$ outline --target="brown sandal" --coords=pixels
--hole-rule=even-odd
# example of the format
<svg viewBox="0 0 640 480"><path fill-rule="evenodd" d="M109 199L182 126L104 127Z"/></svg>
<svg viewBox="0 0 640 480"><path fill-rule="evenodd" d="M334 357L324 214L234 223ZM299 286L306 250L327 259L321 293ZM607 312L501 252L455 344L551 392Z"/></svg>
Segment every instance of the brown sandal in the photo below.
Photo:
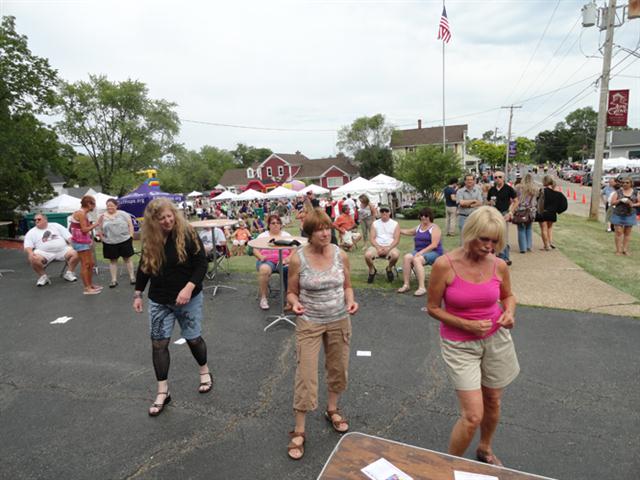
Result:
<svg viewBox="0 0 640 480"><path fill-rule="evenodd" d="M348 422L346 418L341 413L340 409L334 410L325 410L325 417L332 425L334 430L339 433L344 433L348 432L349 428ZM346 424L347 428L343 430L340 430L339 427L342 424ZM339 415L341 420L333 420L333 415Z"/></svg>
<svg viewBox="0 0 640 480"><path fill-rule="evenodd" d="M288 456L293 460L300 460L304 455L304 445L306 440L305 436L305 432L298 432L293 431L289 432L291 440L288 445ZM299 450L301 454L298 458L291 455L291 450ZM299 437L303 438L303 442L299 445L293 442L293 438L299 438Z"/></svg>
<svg viewBox="0 0 640 480"><path fill-rule="evenodd" d="M478 461L492 465L502 467L503 465L499 458L492 452L484 452L480 450L476 450L476 457Z"/></svg>

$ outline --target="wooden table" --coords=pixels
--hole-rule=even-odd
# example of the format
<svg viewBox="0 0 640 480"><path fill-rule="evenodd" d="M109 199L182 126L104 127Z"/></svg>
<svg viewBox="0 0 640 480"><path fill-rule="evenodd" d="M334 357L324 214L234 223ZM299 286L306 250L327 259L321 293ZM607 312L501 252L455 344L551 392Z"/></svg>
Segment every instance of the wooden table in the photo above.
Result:
<svg viewBox="0 0 640 480"><path fill-rule="evenodd" d="M265 327L263 331L267 331L271 327L281 321L285 321L294 326L295 324L284 311L284 299L285 295L284 288L283 260L282 255L282 251L286 249L292 250L298 247L294 246L279 246L268 242L272 239L268 237L260 237L249 241L248 245L255 249L259 249L278 250L278 262L280 281L280 313L278 314L266 316L269 318L274 317L274 320ZM301 245L305 245L307 243L307 239L303 237L292 236L290 237L281 237L282 240L297 240Z"/></svg>
<svg viewBox="0 0 640 480"><path fill-rule="evenodd" d="M221 228L230 227L238 223L240 220L226 219L210 219L204 220L190 222L190 225L196 228ZM217 246L215 240L215 232L212 232L213 250L212 249L213 257L213 272L207 276L210 280L214 280L217 276L218 272L218 256ZM218 289L222 288L238 290L234 287L219 284L215 284L210 286L205 287L205 289L213 289L212 297L216 295Z"/></svg>
<svg viewBox="0 0 640 480"><path fill-rule="evenodd" d="M525 473L510 469L497 467L482 463L429 450L361 433L353 432L344 435L334 449L317 480L362 480L368 478L360 470L380 458L384 458L416 480L454 480L454 470L479 474L491 475L503 480L537 480L550 478Z"/></svg>

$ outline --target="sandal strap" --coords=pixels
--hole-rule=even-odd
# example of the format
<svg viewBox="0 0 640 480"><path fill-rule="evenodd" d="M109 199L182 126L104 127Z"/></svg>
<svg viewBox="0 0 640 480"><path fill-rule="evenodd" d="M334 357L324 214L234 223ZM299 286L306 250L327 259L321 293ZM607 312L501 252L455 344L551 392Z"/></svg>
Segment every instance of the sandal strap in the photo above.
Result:
<svg viewBox="0 0 640 480"><path fill-rule="evenodd" d="M340 409L339 408L335 410L326 410L326 415L327 415L329 419L336 429L342 424L347 424L348 426L348 422L346 418L342 413ZM340 420L333 420L333 415L338 415L340 416Z"/></svg>
<svg viewBox="0 0 640 480"><path fill-rule="evenodd" d="M306 438L305 437L305 432L298 432L292 431L287 433L289 435L291 439L298 437Z"/></svg>

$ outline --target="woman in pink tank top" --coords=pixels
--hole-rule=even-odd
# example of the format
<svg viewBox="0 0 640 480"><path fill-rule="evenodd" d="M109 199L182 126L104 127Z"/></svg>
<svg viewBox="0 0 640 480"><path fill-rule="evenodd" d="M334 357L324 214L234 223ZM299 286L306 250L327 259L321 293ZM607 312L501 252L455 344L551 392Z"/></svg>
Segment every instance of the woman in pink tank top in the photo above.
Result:
<svg viewBox="0 0 640 480"><path fill-rule="evenodd" d="M478 460L495 465L503 465L492 450L491 442L499 420L501 396L504 388L516 378L519 372L519 366L510 332L514 325L516 299L512 292L508 266L494 254L503 250L506 242L506 225L503 217L497 209L488 206L479 208L468 217L462 232L463 246L437 259L430 274L427 308L429 315L440 321L441 352L458 397L460 415L451 434L448 453L463 457L479 426L481 435L476 454Z"/></svg>

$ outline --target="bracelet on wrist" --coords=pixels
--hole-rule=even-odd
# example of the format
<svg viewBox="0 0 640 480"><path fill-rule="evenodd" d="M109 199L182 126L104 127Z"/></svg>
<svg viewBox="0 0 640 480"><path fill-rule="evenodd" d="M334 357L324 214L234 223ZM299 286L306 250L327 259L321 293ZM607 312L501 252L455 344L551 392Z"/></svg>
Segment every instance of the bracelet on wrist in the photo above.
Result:
<svg viewBox="0 0 640 480"><path fill-rule="evenodd" d="M142 299L143 295L142 293L136 293L138 292L134 293L133 298L136 299Z"/></svg>

